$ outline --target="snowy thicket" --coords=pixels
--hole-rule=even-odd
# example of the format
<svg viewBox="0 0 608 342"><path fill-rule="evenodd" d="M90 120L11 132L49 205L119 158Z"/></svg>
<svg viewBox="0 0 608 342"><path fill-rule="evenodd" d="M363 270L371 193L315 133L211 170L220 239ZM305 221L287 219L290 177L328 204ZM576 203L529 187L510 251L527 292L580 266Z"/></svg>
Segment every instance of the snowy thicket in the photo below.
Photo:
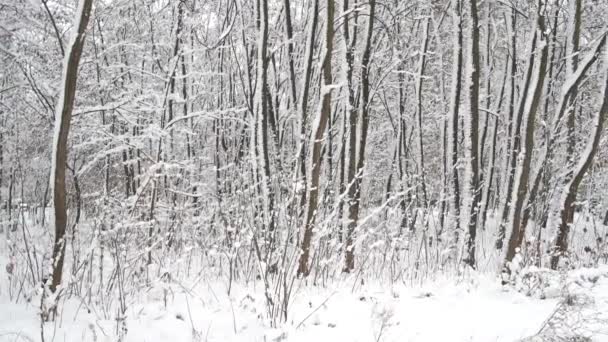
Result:
<svg viewBox="0 0 608 342"><path fill-rule="evenodd" d="M608 273L608 227L606 118L608 109L608 4L602 1L446 0L421 1L289 0L0 0L0 264L0 340L132 341L283 340L463 341L568 340L593 341L606 333ZM67 198L67 220L62 220L63 204L55 205L53 198Z"/></svg>

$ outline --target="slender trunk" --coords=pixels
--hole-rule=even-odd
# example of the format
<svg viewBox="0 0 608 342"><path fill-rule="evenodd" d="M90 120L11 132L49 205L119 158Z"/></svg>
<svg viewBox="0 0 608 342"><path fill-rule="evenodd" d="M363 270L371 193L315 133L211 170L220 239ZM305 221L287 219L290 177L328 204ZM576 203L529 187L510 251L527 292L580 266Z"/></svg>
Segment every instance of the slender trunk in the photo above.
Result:
<svg viewBox="0 0 608 342"><path fill-rule="evenodd" d="M353 83L354 53L354 49L356 44L357 30L357 26L354 24L353 36L351 40L350 33L350 21L349 4L348 0L344 0L343 5L343 11L345 14L343 26L343 32L345 47L346 71L346 85L348 94L345 112L348 118L348 156L347 177L345 186L348 191L346 198L348 213L347 226L343 237L347 237L351 224L350 220L353 215L355 194L356 188L354 183L356 175L357 141L357 129L358 113L355 107L355 91Z"/></svg>
<svg viewBox="0 0 608 342"><path fill-rule="evenodd" d="M53 157L51 177L53 178L53 196L55 216L55 241L53 247L52 262L53 268L50 289L54 293L61 283L63 270L65 246L65 236L67 221L66 194L66 186L65 177L68 152L68 139L71 119L75 98L79 64L85 40L85 32L88 24L93 0L80 0L75 23L75 31L67 48L67 54L64 62L63 77L57 108L55 131L53 146Z"/></svg>
<svg viewBox="0 0 608 342"><path fill-rule="evenodd" d="M300 143L299 152L299 158L300 172L303 179L303 185L308 186L306 164L306 151L307 147L306 142L306 131L308 115L307 115L311 81L313 64L313 58L315 43L315 38L318 22L318 16L319 0L314 0L313 9L312 22L307 42L306 61L302 91L303 91L300 104L301 117L300 121L300 134L299 139ZM304 206L308 190L304 189L301 201L303 207Z"/></svg>
<svg viewBox="0 0 608 342"><path fill-rule="evenodd" d="M313 232L317 211L321 166L321 149L328 119L331 114L331 106L332 94L331 90L332 80L332 64L331 64L333 48L334 24L334 0L327 0L326 7L325 51L322 64L323 78L320 94L320 110L311 137L310 169L310 183L307 189L307 194L308 204L306 210L306 215L304 229L304 234L301 245L302 253L300 257L297 274L300 276L306 276L310 273L309 264L309 258Z"/></svg>
<svg viewBox="0 0 608 342"><path fill-rule="evenodd" d="M272 246L272 239L271 237L274 233L275 218L274 217L274 193L272 189L269 144L268 140L269 134L268 129L272 120L269 108L270 100L267 75L269 61L268 56L268 0L259 0L258 4L259 28L257 71L258 78L256 84L257 93L255 97L255 106L257 122L256 127L257 140L256 149L260 149L257 154L261 164L258 171L261 171L261 183L264 206L265 225L267 229L267 234L268 238L265 241L268 247Z"/></svg>
<svg viewBox="0 0 608 342"><path fill-rule="evenodd" d="M293 28L291 16L291 9L290 0L284 0L283 2L285 10L285 20L286 32L288 41L287 46L287 51L288 55L287 57L289 65L289 70L291 90L291 98L294 108L297 104L297 99L296 95L297 91L296 84L296 80L294 63L293 38Z"/></svg>
<svg viewBox="0 0 608 342"><path fill-rule="evenodd" d="M475 252L476 238L479 210L478 206L481 200L479 144L479 82L480 61L478 17L477 0L469 0L471 20L471 36L469 50L468 48L470 67L468 84L470 111L470 120L469 131L467 132L468 142L470 145L468 149L470 161L470 189L472 198L468 225L467 256L465 261L472 268L476 268Z"/></svg>
<svg viewBox="0 0 608 342"><path fill-rule="evenodd" d="M461 204L460 193L460 185L458 167L458 144L459 122L460 101L462 82L461 77L463 65L463 60L462 45L463 39L461 13L461 0L453 0L454 39L454 55L452 79L451 102L450 108L451 116L451 134L450 138L451 150L451 166L453 193L454 221L454 231L455 243L458 243L460 232L460 208Z"/></svg>
<svg viewBox="0 0 608 342"><path fill-rule="evenodd" d="M560 210L558 224L558 231L555 242L555 250L552 256L550 265L553 270L558 268L560 257L565 255L568 250L568 241L570 228L573 222L574 214L576 207L576 201L578 189L584 177L588 171L598 150L605 122L608 115L608 58L605 58L603 74L605 78L604 84L602 105L596 117L592 135L587 142L587 146L577 164L569 173L571 177L564 185L559 205Z"/></svg>
<svg viewBox="0 0 608 342"><path fill-rule="evenodd" d="M573 75L578 67L579 56L578 55L579 51L580 33L582 9L582 0L569 0L571 17L569 40L567 44L568 49L567 54L569 61L566 62L566 75ZM577 88L573 88L573 94L570 98L567 115L567 159L569 164L573 164L574 153L576 142L575 132L576 118L576 108Z"/></svg>
<svg viewBox="0 0 608 342"><path fill-rule="evenodd" d="M498 135L498 117L495 117L494 120L490 156L489 155L490 160L488 164L488 174L487 178L483 177L488 181L486 188L485 200L483 204L484 207L482 213L482 227L485 227L487 219L487 214L491 196L493 192L493 185L495 169L496 157L496 151ZM495 111L497 115L501 112L503 98L506 82L508 67L508 60L505 65L504 75L496 109Z"/></svg>
<svg viewBox="0 0 608 342"><path fill-rule="evenodd" d="M522 161L522 165L518 167L518 174L516 174L515 182L517 185L517 192L512 195L515 202L511 216L511 234L507 250L506 259L507 263L512 261L519 248L521 248L525 233L524 225L522 225L522 212L524 201L528 193L531 164L534 147L534 141L536 114L540 105L546 72L548 53L548 45L546 41L544 15L542 12L542 0L539 0L536 25L538 44L540 51L539 61L530 63L529 69L536 68L536 74L529 88L532 92L526 105L525 111L526 125L523 149L520 153L520 158Z"/></svg>
<svg viewBox="0 0 608 342"><path fill-rule="evenodd" d="M507 138L507 145L505 151L507 155L505 159L506 162L504 170L505 174L500 178L506 178L507 187L505 191L505 202L502 208L501 219L499 223L498 235L495 246L497 250L502 250L506 233L506 222L510 205L509 201L513 186L513 172L514 166L513 151L512 146L515 134L519 134L519 127L514 133L513 129L515 110L516 81L517 73L517 38L516 31L517 15L514 8L511 13L511 26L510 30L511 42L511 49L510 54L511 58L510 73L510 82L509 105L508 119ZM516 122L521 122L521 119Z"/></svg>
<svg viewBox="0 0 608 342"><path fill-rule="evenodd" d="M423 41L421 53L419 61L417 80L416 93L417 113L419 158L421 181L421 188L423 196L424 206L428 207L428 199L425 174L425 162L424 153L423 137L422 124L423 118L422 108L423 110L422 101L422 95L423 79L425 76L425 71L426 57L429 39L428 28L429 30L429 18L425 19L423 34Z"/></svg>
<svg viewBox="0 0 608 342"><path fill-rule="evenodd" d="M350 188L354 188L353 193L352 202L349 208L349 221L346 240L346 251L344 272L351 272L354 268L354 253L355 247L353 241L354 230L357 226L359 217L361 193L362 174L365 164L365 153L369 123L370 99L370 87L369 72L371 56L372 41L375 12L375 0L369 0L369 12L366 42L362 58L361 71L361 136L359 140L356 175ZM356 131L351 131L351 135L355 135Z"/></svg>

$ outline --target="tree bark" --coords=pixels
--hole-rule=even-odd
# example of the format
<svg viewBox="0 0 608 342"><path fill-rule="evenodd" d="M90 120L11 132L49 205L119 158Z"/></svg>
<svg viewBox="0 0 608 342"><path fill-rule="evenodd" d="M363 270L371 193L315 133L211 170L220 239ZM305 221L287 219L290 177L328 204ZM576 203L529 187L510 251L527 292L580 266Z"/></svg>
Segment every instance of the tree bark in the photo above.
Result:
<svg viewBox="0 0 608 342"><path fill-rule="evenodd" d="M524 140L523 149L520 153L522 164L518 169L518 174L515 175L515 183L518 184L517 192L512 195L515 203L511 217L511 234L508 245L506 256L506 263L511 262L517 252L517 249L521 248L523 240L525 236L525 227L522 223L522 212L524 201L528 193L532 158L534 147L534 141L536 114L542 99L542 94L544 87L544 81L546 73L548 54L548 45L546 41L544 15L542 12L542 1L539 1L536 25L536 38L539 46L531 51L540 50L540 60L535 63L533 62L529 65L529 69L536 68L536 75L530 87L532 93L529 98L530 104L526 104L525 112L526 124L526 131Z"/></svg>
<svg viewBox="0 0 608 342"><path fill-rule="evenodd" d="M297 272L298 276L307 276L310 272L308 260L310 253L311 244L317 211L321 166L321 149L323 142L323 136L326 130L327 122L331 113L331 104L332 66L331 62L333 49L334 25L334 0L327 0L326 11L325 54L324 52L322 68L323 70L323 80L320 95L321 104L318 119L314 127L311 137L311 149L309 165L310 175L310 183L307 189L307 194L308 204L306 210L306 214L303 239L301 245L302 252L300 256L298 268Z"/></svg>
<svg viewBox="0 0 608 342"><path fill-rule="evenodd" d="M478 206L481 199L480 179L479 137L479 79L480 61L478 15L477 0L469 0L471 20L471 35L469 51L469 59L471 68L469 71L469 84L470 124L468 134L470 166L470 188L472 199L468 224L467 255L465 261L472 268L476 268L475 252L476 238L479 210Z"/></svg>
<svg viewBox="0 0 608 342"><path fill-rule="evenodd" d="M567 52L569 59L566 64L567 76L573 75L578 67L580 38L581 17L582 13L582 0L569 0L571 18L569 40L567 44L568 49ZM567 115L567 155L568 163L572 164L574 156L576 141L575 133L576 117L576 108L577 88L573 88L573 94L570 98Z"/></svg>
<svg viewBox="0 0 608 342"><path fill-rule="evenodd" d="M371 50L373 31L375 12L375 0L369 0L369 12L366 42L362 58L361 71L361 91L362 95L361 108L361 136L359 140L359 144L356 173L350 185L349 196L350 201L349 206L349 220L346 239L345 263L344 272L351 272L354 268L354 253L355 247L353 241L354 230L357 226L359 217L361 193L362 174L365 164L365 153L369 122L370 98L370 88L369 73L371 54ZM351 136L356 134L356 129L350 132Z"/></svg>
<svg viewBox="0 0 608 342"><path fill-rule="evenodd" d="M594 129L592 135L587 143L587 147L583 153L576 166L569 173L571 176L564 186L563 196L560 200L560 207L558 231L556 238L554 255L552 255L550 265L553 270L558 268L560 257L566 254L568 250L568 242L570 227L572 223L576 206L575 204L577 196L578 188L590 167L597 152L599 146L604 125L608 111L608 58L605 58L603 74L605 78L604 84L602 105L597 115Z"/></svg>
<svg viewBox="0 0 608 342"><path fill-rule="evenodd" d="M421 182L421 188L423 196L424 207L428 207L428 199L425 174L426 170L425 169L424 146L423 141L422 120L422 108L423 110L422 101L422 92L423 80L425 73L426 58L429 39L429 35L428 31L429 27L429 18L425 19L423 34L423 42L419 62L416 89L416 102L417 106L416 109L418 124L418 135L419 159Z"/></svg>
<svg viewBox="0 0 608 342"><path fill-rule="evenodd" d="M262 197L264 202L265 222L268 237L265 241L269 246L272 245L272 234L274 234L275 223L274 212L274 193L271 182L271 173L269 145L268 139L269 135L268 129L270 125L270 118L271 114L269 108L269 88L267 84L268 56L268 0L259 0L259 16L260 20L259 25L260 29L258 41L257 78L256 86L257 92L255 99L256 130L257 138L256 149L259 149L258 153L259 161L262 165L258 169L261 174Z"/></svg>
<svg viewBox="0 0 608 342"><path fill-rule="evenodd" d="M63 77L57 108L54 140L53 145L53 195L55 218L55 241L53 247L52 262L53 268L50 289L54 293L61 283L63 270L65 246L65 237L67 221L66 194L66 186L65 179L68 151L67 146L71 119L75 98L79 64L85 40L85 34L91 11L93 0L80 0L76 15L75 30L71 41L67 48L67 55L64 62Z"/></svg>
<svg viewBox="0 0 608 342"><path fill-rule="evenodd" d="M307 146L306 143L306 137L308 114L308 102L310 91L310 85L312 76L313 58L315 43L315 38L318 22L318 14L319 0L314 0L313 9L312 21L307 43L306 60L306 64L304 74L304 78L302 90L302 95L300 103L301 118L300 121L300 134L299 138L300 142L299 158L300 172L303 179L303 184L307 186L306 153ZM308 190L304 189L301 202L304 207Z"/></svg>
<svg viewBox="0 0 608 342"><path fill-rule="evenodd" d="M460 109L460 102L462 82L461 76L463 65L463 61L462 44L463 40L461 15L462 11L461 6L461 0L453 0L454 39L453 54L454 61L452 77L451 104L450 103L451 121L451 134L450 139L451 151L451 166L453 193L454 221L454 244L458 243L460 232L460 208L461 204L460 187L458 164L458 137Z"/></svg>
<svg viewBox="0 0 608 342"><path fill-rule="evenodd" d="M503 250L504 238L506 235L506 222L508 215L510 204L509 202L513 187L513 177L514 163L513 154L514 148L512 148L515 134L519 134L519 125L515 133L513 129L515 110L516 79L517 75L517 37L516 33L517 27L517 12L512 8L510 24L511 47L510 80L509 103L507 138L507 145L505 151L507 155L504 171L502 178L506 178L507 188L504 196L505 200L502 209L500 223L499 221L498 236L495 244L496 250ZM516 122L521 122L521 119Z"/></svg>

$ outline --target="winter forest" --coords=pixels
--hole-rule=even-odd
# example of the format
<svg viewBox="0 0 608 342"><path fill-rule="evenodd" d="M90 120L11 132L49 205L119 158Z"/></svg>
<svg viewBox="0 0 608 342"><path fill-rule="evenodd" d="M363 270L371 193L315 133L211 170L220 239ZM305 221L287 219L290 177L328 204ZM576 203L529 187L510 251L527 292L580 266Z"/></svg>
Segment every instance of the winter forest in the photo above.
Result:
<svg viewBox="0 0 608 342"><path fill-rule="evenodd" d="M608 2L601 0L0 0L0 265L0 341L126 341L131 342L290 341L463 341L608 341L608 46Z"/></svg>

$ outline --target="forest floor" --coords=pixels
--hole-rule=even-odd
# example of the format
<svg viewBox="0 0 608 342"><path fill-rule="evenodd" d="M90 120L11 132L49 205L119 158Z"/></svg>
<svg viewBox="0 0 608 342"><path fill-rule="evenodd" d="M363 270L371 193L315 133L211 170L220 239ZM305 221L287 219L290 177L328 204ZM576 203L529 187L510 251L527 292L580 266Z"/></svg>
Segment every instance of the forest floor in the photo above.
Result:
<svg viewBox="0 0 608 342"><path fill-rule="evenodd" d="M268 317L263 289L259 284L248 286L233 284L228 296L226 282L200 279L180 282L160 283L131 293L124 304L127 309L124 322L115 319L117 312L99 312L100 305L86 305L87 300L74 299L62 300L56 321L43 324L45 341L117 341L121 331L124 335L123 341L137 342L248 341L362 341L479 342L502 341L608 341L608 268L573 270L566 276L555 273L552 280L521 282L517 288L501 285L498 277L475 273L462 274L458 279L450 278L430 280L421 286L362 283L351 278L324 287L300 284L295 285L287 321L273 325ZM41 341L38 299L29 301L11 299L0 281L0 341Z"/></svg>

